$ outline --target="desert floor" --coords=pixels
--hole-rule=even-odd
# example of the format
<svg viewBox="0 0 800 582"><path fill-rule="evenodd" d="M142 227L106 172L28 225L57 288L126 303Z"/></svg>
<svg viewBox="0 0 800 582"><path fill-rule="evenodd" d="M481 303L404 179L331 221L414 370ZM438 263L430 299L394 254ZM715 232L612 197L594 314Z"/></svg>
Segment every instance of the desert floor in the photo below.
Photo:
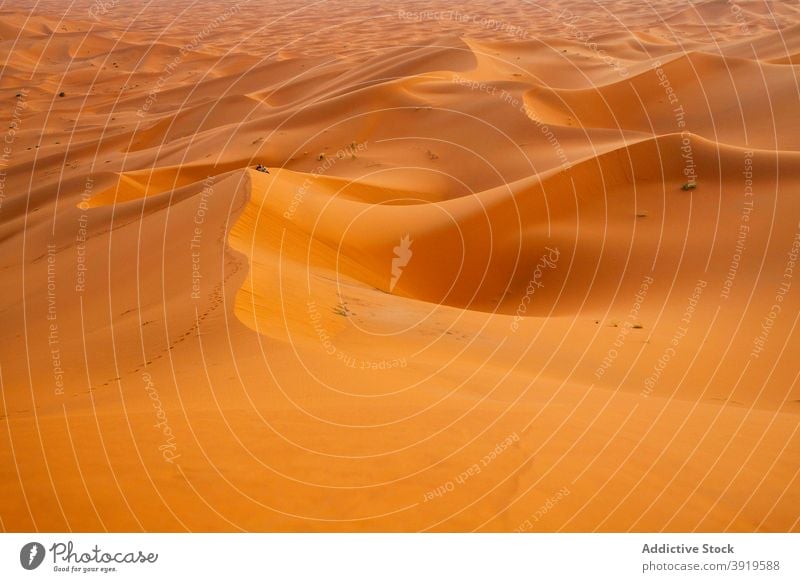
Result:
<svg viewBox="0 0 800 582"><path fill-rule="evenodd" d="M697 2L632 0L557 2L307 2L25 2L0 6L0 133L0 531L798 531L800 520L800 4L780 1Z"/></svg>

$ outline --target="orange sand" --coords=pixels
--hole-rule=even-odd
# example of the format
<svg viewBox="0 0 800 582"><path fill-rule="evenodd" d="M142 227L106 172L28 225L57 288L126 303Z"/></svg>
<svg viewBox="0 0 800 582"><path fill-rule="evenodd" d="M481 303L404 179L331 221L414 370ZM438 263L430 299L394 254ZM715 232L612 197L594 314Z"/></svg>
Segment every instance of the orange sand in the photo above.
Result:
<svg viewBox="0 0 800 582"><path fill-rule="evenodd" d="M450 4L337 2L294 7L252 0L247 4L85 2L66 10L55 1L0 11L4 132L0 202L0 528L7 531L797 531L800 527L800 331L800 115L800 8L784 1L574 2L564 15L558 3L472 2L447 15Z"/></svg>

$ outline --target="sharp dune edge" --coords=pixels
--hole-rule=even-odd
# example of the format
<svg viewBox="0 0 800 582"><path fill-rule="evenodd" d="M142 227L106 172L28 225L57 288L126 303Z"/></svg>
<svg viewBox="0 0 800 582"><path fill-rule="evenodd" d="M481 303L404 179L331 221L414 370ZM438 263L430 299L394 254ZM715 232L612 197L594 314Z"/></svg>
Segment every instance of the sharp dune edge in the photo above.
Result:
<svg viewBox="0 0 800 582"><path fill-rule="evenodd" d="M369 27L348 24L358 5L322 14L300 8L281 23L241 34L254 6L232 11L197 42L204 23L128 7L64 9L54 5L0 10L1 96L7 124L0 205L0 526L7 531L797 531L800 527L800 400L797 327L800 310L800 76L800 9L790 3L713 1L698 4L617 2L614 19L590 2L583 18L565 25L556 3L526 9L515 2L480 6L479 14L524 27L526 35L505 35L484 25L401 16L432 8L411 3L377 13ZM329 17L333 31L317 34Z"/></svg>

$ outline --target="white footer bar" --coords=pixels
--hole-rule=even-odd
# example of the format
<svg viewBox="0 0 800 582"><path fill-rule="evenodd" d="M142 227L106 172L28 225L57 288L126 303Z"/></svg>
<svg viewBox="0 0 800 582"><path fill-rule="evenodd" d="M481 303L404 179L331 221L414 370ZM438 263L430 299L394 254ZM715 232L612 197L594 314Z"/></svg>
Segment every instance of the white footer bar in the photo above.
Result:
<svg viewBox="0 0 800 582"><path fill-rule="evenodd" d="M381 582L546 580L612 580L616 581L663 580L800 581L800 534L62 534L1 534L0 539L0 580L165 580L194 575L204 579L243 580Z"/></svg>

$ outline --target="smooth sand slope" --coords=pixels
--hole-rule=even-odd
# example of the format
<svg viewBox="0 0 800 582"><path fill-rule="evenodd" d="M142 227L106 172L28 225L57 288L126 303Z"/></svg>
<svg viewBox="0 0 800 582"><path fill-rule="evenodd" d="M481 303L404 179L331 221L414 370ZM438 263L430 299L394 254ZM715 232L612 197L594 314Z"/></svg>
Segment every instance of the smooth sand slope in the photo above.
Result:
<svg viewBox="0 0 800 582"><path fill-rule="evenodd" d="M797 531L800 527L800 115L800 10L788 2L576 3L567 16L554 4L471 3L449 17L419 12L444 8L408 2L391 9L350 3L281 11L266 2L223 12L210 4L171 3L183 12L86 3L66 14L56 4L0 11L0 98L7 121L0 161L0 527L8 531L43 530L108 531Z"/></svg>

